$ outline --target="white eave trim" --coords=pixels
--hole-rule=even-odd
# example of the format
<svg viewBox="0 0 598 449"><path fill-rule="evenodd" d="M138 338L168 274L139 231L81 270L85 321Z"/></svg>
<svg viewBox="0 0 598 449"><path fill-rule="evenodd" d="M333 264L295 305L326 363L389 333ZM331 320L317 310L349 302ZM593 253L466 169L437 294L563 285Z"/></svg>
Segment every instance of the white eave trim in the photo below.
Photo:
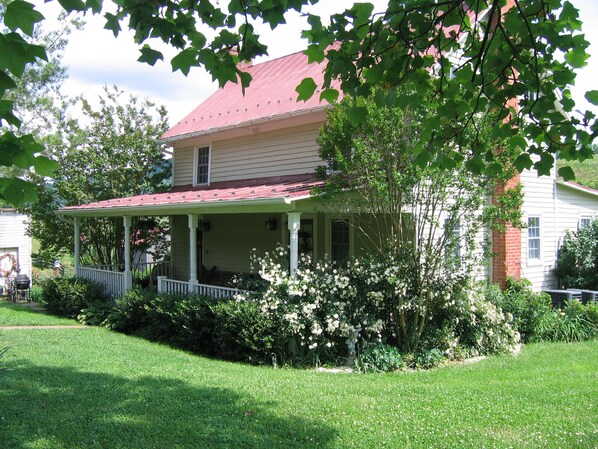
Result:
<svg viewBox="0 0 598 449"><path fill-rule="evenodd" d="M197 209L209 209L245 206L292 206L296 201L310 199L310 195L292 198L286 197L281 197L262 199L228 200L224 200L207 202L195 202L165 205L156 205L114 206L108 207L80 208L73 210L58 210L55 214L69 216L94 217L128 215L144 215L149 211L159 211L161 215L166 215L186 213L190 210Z"/></svg>
<svg viewBox="0 0 598 449"><path fill-rule="evenodd" d="M229 125L188 133L156 140L157 143L162 144L167 144L196 137L208 135L244 127L258 125L278 120L307 115L317 112L323 111L333 106L334 105L324 105L296 111L292 111L287 113L265 117L248 121L241 122Z"/></svg>
<svg viewBox="0 0 598 449"><path fill-rule="evenodd" d="M559 185L581 192L594 196L598 197L598 191L592 189L586 188L567 182L567 181L558 180L555 182Z"/></svg>

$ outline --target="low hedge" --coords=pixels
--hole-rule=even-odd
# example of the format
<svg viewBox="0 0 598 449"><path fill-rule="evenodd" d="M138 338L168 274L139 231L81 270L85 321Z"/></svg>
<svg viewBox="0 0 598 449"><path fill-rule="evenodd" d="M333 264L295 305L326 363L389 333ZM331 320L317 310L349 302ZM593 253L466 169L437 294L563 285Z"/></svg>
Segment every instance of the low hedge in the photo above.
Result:
<svg viewBox="0 0 598 449"><path fill-rule="evenodd" d="M52 313L75 318L86 324L104 326L117 331L168 344L198 353L230 360L258 363L283 363L301 357L292 343L294 335L278 314L264 314L257 300L247 299L240 301L233 299L215 300L206 296L157 294L146 289L134 288L114 302L105 294L99 284L81 279L57 278L45 282L38 296L41 303ZM470 340L477 342L506 337L495 333L503 328L494 322L499 319L509 323L522 337L523 341L575 341L598 337L598 304L583 305L577 301L568 302L562 310L552 308L549 299L544 295L532 292L526 282L510 280L508 290L502 291L495 286L489 286L480 300L455 301L449 314L437 326L431 325L416 354L401 354L385 345L369 346L358 348L357 368L363 371L391 370L411 359L410 365L425 368L436 366L445 356L458 358L480 353L491 344L486 342L478 350ZM477 310L484 304L494 309L485 314ZM483 319L486 315L496 317L491 323ZM463 352L458 344L475 352Z"/></svg>
<svg viewBox="0 0 598 449"><path fill-rule="evenodd" d="M48 312L67 317L75 318L80 314L83 309L108 305L112 302L111 298L106 294L102 285L82 278L52 278L42 283L42 292L37 292L35 298L43 305Z"/></svg>

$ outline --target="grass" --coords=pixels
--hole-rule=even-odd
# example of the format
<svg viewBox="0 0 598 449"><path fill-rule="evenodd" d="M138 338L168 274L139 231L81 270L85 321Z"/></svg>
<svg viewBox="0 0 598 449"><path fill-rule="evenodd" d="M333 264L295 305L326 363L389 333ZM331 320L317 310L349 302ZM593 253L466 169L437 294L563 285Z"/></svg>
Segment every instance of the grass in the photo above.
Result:
<svg viewBox="0 0 598 449"><path fill-rule="evenodd" d="M510 448L596 448L598 444L598 341L570 344L538 344L525 347L519 356L492 357L476 364L441 368L432 371L378 375L356 375L321 373L310 370L274 369L210 360L100 328L68 329L0 330L0 346L12 347L0 363L11 370L0 372L0 447L23 448L202 448Z"/></svg>
<svg viewBox="0 0 598 449"><path fill-rule="evenodd" d="M74 325L79 324L75 320L59 317L33 310L29 307L22 304L16 304L8 302L5 300L0 300L0 326L6 326L10 325L19 326L25 325L34 326L63 325Z"/></svg>

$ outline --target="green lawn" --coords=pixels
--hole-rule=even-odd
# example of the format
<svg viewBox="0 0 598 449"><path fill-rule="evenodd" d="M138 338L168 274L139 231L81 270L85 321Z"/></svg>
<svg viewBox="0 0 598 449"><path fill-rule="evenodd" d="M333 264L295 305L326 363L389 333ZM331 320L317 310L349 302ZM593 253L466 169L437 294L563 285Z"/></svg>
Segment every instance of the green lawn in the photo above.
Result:
<svg viewBox="0 0 598 449"><path fill-rule="evenodd" d="M323 374L309 370L275 369L215 361L98 328L66 329L0 330L0 347L11 347L0 364L10 369L0 372L0 448L308 448L598 448L598 342L529 345L519 356L494 357L472 365L446 367L430 371L379 375Z"/></svg>
<svg viewBox="0 0 598 449"><path fill-rule="evenodd" d="M58 325L75 325L80 324L73 320L54 316L36 311L22 304L16 304L8 302L5 300L0 300L0 326L17 325L30 325L35 326Z"/></svg>

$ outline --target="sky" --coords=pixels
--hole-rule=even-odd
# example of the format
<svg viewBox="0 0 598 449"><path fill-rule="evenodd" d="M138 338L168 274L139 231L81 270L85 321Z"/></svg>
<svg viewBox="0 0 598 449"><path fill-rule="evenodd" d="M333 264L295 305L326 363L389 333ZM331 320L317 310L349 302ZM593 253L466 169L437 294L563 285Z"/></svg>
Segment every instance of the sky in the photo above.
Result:
<svg viewBox="0 0 598 449"><path fill-rule="evenodd" d="M154 67L138 62L139 51L129 31L125 30L116 39L110 31L103 29L105 21L101 16L87 14L83 19L86 23L85 28L72 34L64 54L63 64L68 67L68 78L63 87L63 93L70 96L83 95L92 102L102 92L103 86L116 85L122 90L166 107L170 126L174 125L217 89L217 84L211 81L211 77L202 68L193 68L186 78L180 71L172 72L169 59L176 53L165 50L165 61L158 61ZM596 78L598 73L598 0L570 0L580 11L584 32L591 45L589 51L592 56L586 67L579 71L573 93L577 108L581 110L592 109L598 114L598 109L586 102L582 95L588 90L598 89ZM268 57L259 59L255 62L279 57L302 50L308 45L300 36L301 30L307 27L305 19L296 14L288 19L288 23L273 31L266 27L259 28L258 32L268 46ZM322 0L309 10L325 16L344 7L352 5L353 1L341 0ZM45 26L59 28L58 15L60 8L57 2L43 3L39 2L37 7L46 17ZM384 0L374 0L376 6L385 4Z"/></svg>

